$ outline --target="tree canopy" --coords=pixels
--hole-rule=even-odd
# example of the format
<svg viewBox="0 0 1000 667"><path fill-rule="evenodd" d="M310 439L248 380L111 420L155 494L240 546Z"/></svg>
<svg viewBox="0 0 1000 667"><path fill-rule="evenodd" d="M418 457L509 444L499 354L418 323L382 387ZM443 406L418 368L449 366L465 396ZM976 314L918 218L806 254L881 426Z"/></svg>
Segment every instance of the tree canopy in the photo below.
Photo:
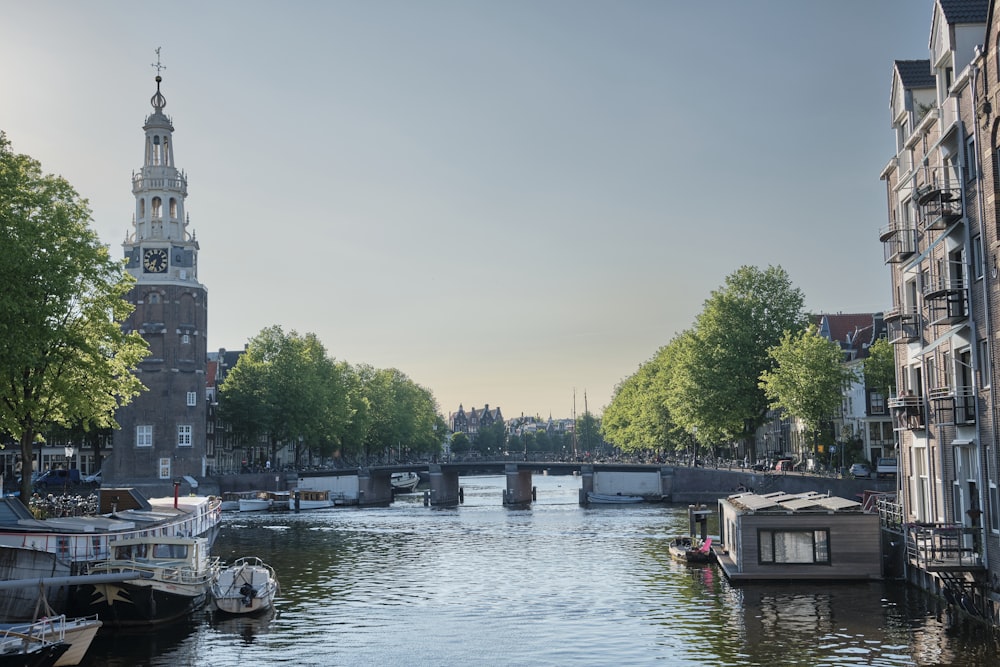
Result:
<svg viewBox="0 0 1000 667"><path fill-rule="evenodd" d="M844 387L855 378L854 371L843 363L843 354L838 344L819 335L815 327L796 333L786 332L779 344L769 349L769 354L775 363L775 367L761 373L760 384L772 407L782 409L801 420L809 433L813 433L814 445L822 424L835 416L842 403Z"/></svg>
<svg viewBox="0 0 1000 667"><path fill-rule="evenodd" d="M0 427L19 440L23 467L20 499L26 504L30 493L30 466L33 444L40 432L52 426L81 426L86 430L115 426L114 412L144 389L132 370L147 353L146 342L136 333L125 333L121 327L133 307L124 298L134 282L121 261L115 260L90 226L91 214L88 205L64 178L43 174L40 163L28 156L14 153L5 135L0 132L0 274L5 282L0 294Z"/></svg>
<svg viewBox="0 0 1000 667"><path fill-rule="evenodd" d="M867 386L877 391L887 400L892 395L893 389L896 385L896 372L894 346L885 339L880 337L869 349L869 355L864 361L863 372Z"/></svg>

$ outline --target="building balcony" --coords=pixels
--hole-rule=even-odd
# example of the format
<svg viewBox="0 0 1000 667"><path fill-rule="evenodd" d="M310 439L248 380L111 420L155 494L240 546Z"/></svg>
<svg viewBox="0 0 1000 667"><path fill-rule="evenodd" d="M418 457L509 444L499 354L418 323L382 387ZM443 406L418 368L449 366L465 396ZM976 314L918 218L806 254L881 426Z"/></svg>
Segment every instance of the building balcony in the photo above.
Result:
<svg viewBox="0 0 1000 667"><path fill-rule="evenodd" d="M893 414L893 422L894 430L922 430L926 429L925 407L923 397L910 394L905 394L889 398L888 404Z"/></svg>
<svg viewBox="0 0 1000 667"><path fill-rule="evenodd" d="M912 523L906 525L907 556L911 564L928 572L971 572L984 570L984 565L980 552L981 529L958 524L942 523Z"/></svg>
<svg viewBox="0 0 1000 667"><path fill-rule="evenodd" d="M954 324L966 320L968 316L968 305L967 292L963 280L941 280L932 282L924 292L924 297L928 310L928 319L931 324Z"/></svg>
<svg viewBox="0 0 1000 667"><path fill-rule="evenodd" d="M887 328L887 338L890 343L907 342L913 342L919 338L919 319L917 313L903 308L895 308L885 312L884 317Z"/></svg>
<svg viewBox="0 0 1000 667"><path fill-rule="evenodd" d="M932 188L922 192L917 201L921 211L921 229L926 230L942 230L963 217L963 211L961 193L957 188L952 189L944 188Z"/></svg>
<svg viewBox="0 0 1000 667"><path fill-rule="evenodd" d="M891 234L883 240L884 259L885 263L899 263L915 254L917 249L917 245L916 230L911 227L899 227Z"/></svg>
<svg viewBox="0 0 1000 667"><path fill-rule="evenodd" d="M975 388L967 386L957 387L944 386L929 389L927 395L934 409L935 419L937 424L971 425L976 423L976 401Z"/></svg>

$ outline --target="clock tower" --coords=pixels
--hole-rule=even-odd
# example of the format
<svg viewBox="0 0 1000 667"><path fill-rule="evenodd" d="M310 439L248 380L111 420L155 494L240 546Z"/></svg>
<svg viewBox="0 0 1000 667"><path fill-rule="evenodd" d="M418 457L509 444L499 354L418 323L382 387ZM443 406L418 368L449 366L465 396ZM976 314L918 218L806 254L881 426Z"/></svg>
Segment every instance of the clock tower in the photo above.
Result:
<svg viewBox="0 0 1000 667"><path fill-rule="evenodd" d="M151 99L152 113L144 120L144 161L140 171L132 175L132 192L136 200L132 226L123 243L126 268L138 281L126 297L136 308L124 325L126 330L140 333L149 345L149 354L139 365L136 374L147 389L115 415L121 428L114 433L113 452L104 465L104 481L111 484L166 485L183 476L203 476L206 464L206 439L207 291L197 278L199 244L190 229L185 207L187 176L175 166L172 120L163 112L167 102L160 90L162 66L157 59L156 92Z"/></svg>

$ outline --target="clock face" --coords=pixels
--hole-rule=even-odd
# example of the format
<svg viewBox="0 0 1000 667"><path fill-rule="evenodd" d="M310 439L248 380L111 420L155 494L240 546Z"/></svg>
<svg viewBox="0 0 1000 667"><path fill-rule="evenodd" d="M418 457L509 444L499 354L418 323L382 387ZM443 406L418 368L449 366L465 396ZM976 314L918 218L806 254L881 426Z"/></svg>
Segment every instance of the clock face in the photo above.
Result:
<svg viewBox="0 0 1000 667"><path fill-rule="evenodd" d="M168 258L166 249L160 248L152 248L144 250L143 261L143 268L146 273L160 273L165 272L167 268Z"/></svg>

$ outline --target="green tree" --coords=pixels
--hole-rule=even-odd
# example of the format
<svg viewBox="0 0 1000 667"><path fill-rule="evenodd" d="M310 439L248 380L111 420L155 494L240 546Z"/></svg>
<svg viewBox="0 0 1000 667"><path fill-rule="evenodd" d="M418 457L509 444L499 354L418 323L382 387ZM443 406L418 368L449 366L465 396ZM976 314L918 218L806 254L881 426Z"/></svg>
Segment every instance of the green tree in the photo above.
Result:
<svg viewBox="0 0 1000 667"><path fill-rule="evenodd" d="M893 389L896 385L896 371L894 346L885 339L880 337L869 349L869 354L863 362L863 371L865 383L869 389L879 392L887 400L892 394Z"/></svg>
<svg viewBox="0 0 1000 667"><path fill-rule="evenodd" d="M687 436L676 424L667 405L676 356L682 342L682 338L676 338L671 343L660 349L652 359L641 365L637 372L618 385L610 403L604 410L601 421L603 438L625 452L634 453L667 448L672 449L682 449L686 446Z"/></svg>
<svg viewBox="0 0 1000 667"><path fill-rule="evenodd" d="M767 351L780 343L786 331L796 333L803 330L807 323L802 292L793 286L786 272L778 266L763 270L745 265L726 278L724 287L712 293L696 320L694 328L681 337L667 403L673 419L687 434L696 432L699 443L714 443L744 439L751 459L755 458L752 434L765 420L769 402L759 382L762 373L773 368L774 362Z"/></svg>
<svg viewBox="0 0 1000 667"><path fill-rule="evenodd" d="M269 444L270 456L274 461L279 443L292 444L298 458L300 440L317 447L322 443L331 450L340 442L347 429L351 415L347 392L349 384L343 374L343 368L330 359L314 334L301 336L294 332L287 334L277 325L261 331L248 345L246 350L220 387L220 414L246 442L254 442L265 436Z"/></svg>
<svg viewBox="0 0 1000 667"><path fill-rule="evenodd" d="M772 408L780 408L803 422L808 432L812 434L814 451L821 426L837 413L843 399L843 390L855 377L855 372L844 363L843 354L838 344L819 335L815 327L811 327L799 333L786 332L779 345L769 349L769 353L776 366L761 373L760 385L768 399Z"/></svg>
<svg viewBox="0 0 1000 667"><path fill-rule="evenodd" d="M125 333L121 328L132 307L124 298L134 282L119 260L114 260L89 225L92 216L87 204L63 178L44 174L37 160L13 152L5 134L0 133L0 274L4 282L0 297L0 430L9 433L19 441L22 461L21 501L27 505L30 494L30 464L37 435L51 426L80 426L86 431L115 426L114 412L144 389L132 370L148 352L145 341L136 333Z"/></svg>
<svg viewBox="0 0 1000 667"><path fill-rule="evenodd" d="M450 448L453 454L462 455L467 454L471 447L471 443L466 433L459 431L453 434L451 438Z"/></svg>

